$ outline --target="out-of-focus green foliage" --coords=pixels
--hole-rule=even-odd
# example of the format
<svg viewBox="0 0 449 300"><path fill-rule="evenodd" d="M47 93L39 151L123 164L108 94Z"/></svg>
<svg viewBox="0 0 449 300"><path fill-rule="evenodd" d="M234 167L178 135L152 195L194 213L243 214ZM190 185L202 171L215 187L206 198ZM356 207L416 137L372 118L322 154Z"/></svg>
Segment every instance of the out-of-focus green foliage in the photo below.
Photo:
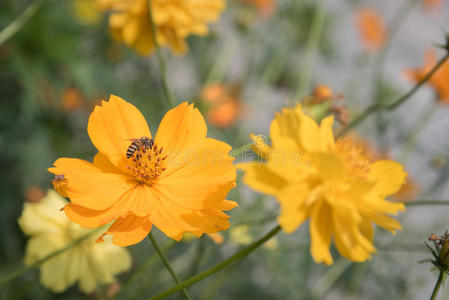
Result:
<svg viewBox="0 0 449 300"><path fill-rule="evenodd" d="M72 0L48 0L17 34L0 47L0 277L23 265L25 239L17 224L27 190L34 185L46 190L51 187L51 176L46 170L58 157L75 157L91 160L95 153L86 131L88 116L95 104L113 93L136 105L146 117L153 132L167 109L160 86L158 62L154 57L140 57L124 46L115 43L109 35L106 16L96 25L85 25L75 17ZM228 0L228 8L219 23L212 26L212 33L205 38L189 37L190 50L183 58L164 51L168 61L169 81L178 102L185 100L194 101L204 111L208 107L198 101L201 89L207 80L225 82L240 87L241 101L256 104L246 110L257 109L256 89L273 93L272 105L266 107L264 116L251 118L267 128L276 108L286 104L295 93L310 28L317 8L316 1L279 0L274 15L263 18L253 8ZM275 249L261 248L243 261L189 288L195 299L317 299L331 293L334 299L411 299L410 286L422 286L421 277L412 278L409 269L425 252L425 247L419 248L428 230L408 230L400 239L410 241L411 247L394 247L395 240L380 231L375 240L380 252L370 261L363 264L350 263L340 270L315 264L309 254L308 224L304 224L297 233L287 236L280 233ZM133 269L119 277L122 290L117 293L117 299L144 299L172 285L171 280L148 241L130 247L133 257ZM241 246L224 231L225 243L218 245L206 236L198 240L185 241L170 247L167 255L182 279L218 262L234 253ZM231 213L231 225L248 224L251 239L261 237L273 223L279 208L272 198L254 193L242 185L230 193L227 198L237 201L241 207ZM0 289L0 299L105 299L111 287L101 287L94 295L84 296L74 286L62 294L53 294L39 284L38 271L34 269ZM335 39L335 25L342 18L329 9L318 49L318 57L331 65L338 63L346 50L337 47ZM230 128L222 129L210 126L208 135L226 141L235 148L248 143L248 129L239 125L246 124L243 120ZM31 1L21 0L3 0L0 4L0 28L4 28L19 15ZM356 75L348 81L356 83L339 88L346 93L347 103L356 104L354 111L370 103L356 98L361 85L370 83L367 75L363 79ZM399 94L398 82L386 78L380 98L391 99ZM444 187L448 166L435 176L441 179L430 189L435 190ZM367 57L363 56L353 59L356 70L368 69ZM64 106L68 97L75 97L80 106L73 108ZM350 9L364 1L340 1ZM170 241L161 234L156 234L162 245ZM385 117L390 125L399 122L394 117ZM325 79L312 77L313 84ZM401 255L401 251L409 252L407 258ZM401 135L394 131L393 138ZM333 255L338 259L338 253L334 250ZM422 252L414 254L411 249ZM398 123L397 128L406 128Z"/></svg>

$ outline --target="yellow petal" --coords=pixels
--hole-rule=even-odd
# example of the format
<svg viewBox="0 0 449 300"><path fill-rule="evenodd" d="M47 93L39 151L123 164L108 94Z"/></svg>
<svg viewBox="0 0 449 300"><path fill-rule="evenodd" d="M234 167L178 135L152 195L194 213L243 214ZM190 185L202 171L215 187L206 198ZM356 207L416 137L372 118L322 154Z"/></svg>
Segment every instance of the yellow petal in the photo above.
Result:
<svg viewBox="0 0 449 300"><path fill-rule="evenodd" d="M108 102L102 101L102 106L96 106L89 118L88 127L88 133L92 142L98 150L100 152L107 156L110 161L115 165L121 168L123 163L126 162L126 152L131 143L130 139L145 137L152 138L146 120L135 106L116 96L111 95Z"/></svg>
<svg viewBox="0 0 449 300"><path fill-rule="evenodd" d="M323 154L319 153L311 155L311 157L314 165L317 169L319 174L326 180L331 181L340 181L345 179L346 175L346 170L344 162L337 156L330 153Z"/></svg>
<svg viewBox="0 0 449 300"><path fill-rule="evenodd" d="M279 216L278 221L285 233L291 233L297 229L310 215L310 209L306 204L305 206L305 201L309 193L308 185L304 183L296 183L288 186L281 191L278 195L278 199L281 205L281 212Z"/></svg>
<svg viewBox="0 0 449 300"><path fill-rule="evenodd" d="M400 188L405 181L407 173L403 171L403 167L399 163L392 161L384 160L380 160L370 165L370 170L368 174L368 179L376 182L374 189L383 197L396 193Z"/></svg>
<svg viewBox="0 0 449 300"><path fill-rule="evenodd" d="M262 163L254 162L249 162L245 163L240 163L236 165L237 169L242 170L245 172L243 179L244 183L254 189L260 192L272 195L276 194L286 185L287 181L283 178L273 172L268 168L266 164Z"/></svg>
<svg viewBox="0 0 449 300"><path fill-rule="evenodd" d="M342 256L354 261L362 262L371 257L371 253L376 251L372 244L360 231L357 224L357 220L353 219L354 212L348 211L348 209L336 209L335 206L332 212L332 218L335 231L334 238L337 248Z"/></svg>
<svg viewBox="0 0 449 300"><path fill-rule="evenodd" d="M312 152L321 152L325 151L325 142L329 142L329 138L325 141L322 139L320 127L317 124L312 118L304 114L301 114L300 123L299 135L302 147L305 151Z"/></svg>
<svg viewBox="0 0 449 300"><path fill-rule="evenodd" d="M320 127L321 135L326 150L329 150L333 148L335 143L333 132L333 128L332 128L334 121L334 116L330 116L325 118L321 121Z"/></svg>
<svg viewBox="0 0 449 300"><path fill-rule="evenodd" d="M107 173L93 164L79 159L61 158L54 162L55 167L48 170L55 174L63 174L68 181L67 188L67 193L71 201L76 204L90 209L99 210L104 210L114 205L124 193L133 188L136 184L133 178L115 173Z"/></svg>
<svg viewBox="0 0 449 300"><path fill-rule="evenodd" d="M46 233L53 233L55 234L67 227L67 219L65 218L60 210L67 202L53 190L49 190L44 198L43 197L39 203L25 203L22 214L18 221L20 227L25 234L30 235L36 235Z"/></svg>
<svg viewBox="0 0 449 300"><path fill-rule="evenodd" d="M330 246L332 234L332 227L331 211L328 205L324 201L320 201L314 205L311 214L310 226L311 246L311 253L315 262L319 263L323 262L328 265L330 265L333 263L333 259L330 253Z"/></svg>
<svg viewBox="0 0 449 300"><path fill-rule="evenodd" d="M287 108L283 109L280 113L277 113L275 119L271 122L270 129L270 136L273 146L273 148L291 151L291 147L295 147L296 149L300 149L300 145L298 144L300 121L300 117L302 113L300 103L293 109ZM286 146L289 149L285 149Z"/></svg>

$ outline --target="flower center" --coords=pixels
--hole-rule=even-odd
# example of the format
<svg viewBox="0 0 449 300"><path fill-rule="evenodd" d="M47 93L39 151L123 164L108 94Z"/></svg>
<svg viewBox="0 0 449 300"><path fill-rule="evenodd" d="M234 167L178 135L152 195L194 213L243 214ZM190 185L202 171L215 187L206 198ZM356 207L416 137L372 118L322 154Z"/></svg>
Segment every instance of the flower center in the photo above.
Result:
<svg viewBox="0 0 449 300"><path fill-rule="evenodd" d="M365 178L369 170L370 161L367 157L364 149L360 144L355 144L353 140L348 137L337 139L334 150L337 155L344 161L347 168L353 176L360 178Z"/></svg>
<svg viewBox="0 0 449 300"><path fill-rule="evenodd" d="M128 149L127 153L129 164L127 167L140 183L144 183L151 186L155 179L159 177L166 168L166 163L167 155L163 155L163 147L160 147L151 139L144 137L139 139L135 139Z"/></svg>

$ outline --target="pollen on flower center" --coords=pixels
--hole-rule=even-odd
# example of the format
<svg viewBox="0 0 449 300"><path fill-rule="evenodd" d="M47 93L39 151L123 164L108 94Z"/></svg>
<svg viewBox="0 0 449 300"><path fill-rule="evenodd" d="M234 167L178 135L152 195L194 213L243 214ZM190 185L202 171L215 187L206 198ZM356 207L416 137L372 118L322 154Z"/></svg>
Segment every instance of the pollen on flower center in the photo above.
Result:
<svg viewBox="0 0 449 300"><path fill-rule="evenodd" d="M354 143L353 139L347 137L336 140L334 151L345 163L347 169L351 172L353 176L360 178L364 178L368 172L369 168L370 162L365 153L364 148L360 145Z"/></svg>
<svg viewBox="0 0 449 300"><path fill-rule="evenodd" d="M133 174L139 182L151 185L157 177L159 177L166 168L166 163L167 155L164 155L163 151L163 147L160 147L155 143L150 147L143 145L137 145L135 150L133 154L128 158L129 163L130 163L127 167Z"/></svg>

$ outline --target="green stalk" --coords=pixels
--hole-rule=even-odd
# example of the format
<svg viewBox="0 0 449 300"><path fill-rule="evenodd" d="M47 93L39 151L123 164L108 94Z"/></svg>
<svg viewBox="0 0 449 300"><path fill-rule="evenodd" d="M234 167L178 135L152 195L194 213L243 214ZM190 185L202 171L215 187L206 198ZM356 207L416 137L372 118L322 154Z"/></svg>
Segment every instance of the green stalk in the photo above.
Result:
<svg viewBox="0 0 449 300"><path fill-rule="evenodd" d="M15 34L30 20L32 16L34 16L37 11L45 1L46 0L36 0L28 6L16 19L3 29L0 33L0 46L4 43Z"/></svg>
<svg viewBox="0 0 449 300"><path fill-rule="evenodd" d="M317 7L313 19L308 40L306 46L305 62L300 73L298 86L296 94L294 100L299 100L307 91L310 87L311 70L313 66L315 59L317 50L321 39L325 21L326 13L326 8L322 0L317 0Z"/></svg>
<svg viewBox="0 0 449 300"><path fill-rule="evenodd" d="M351 264L352 262L343 258L339 258L337 262L328 270L326 274L324 274L313 288L311 292L312 296L317 299L321 299L325 296L327 292L341 276L344 272Z"/></svg>
<svg viewBox="0 0 449 300"><path fill-rule="evenodd" d="M125 290L127 290L136 279L147 270L155 263L159 260L159 258L158 254L154 254L144 262L144 264L140 266L137 270L133 272L133 274L124 282L120 291L114 298L115 299L118 295L122 295ZM162 245L162 250L164 253L168 251L170 249L176 244L175 240L170 239L169 241Z"/></svg>
<svg viewBox="0 0 449 300"><path fill-rule="evenodd" d="M374 61L374 82L376 87L375 92L375 103L381 104L384 102L382 98L383 88L382 84L386 60L391 48L392 43L397 34L417 3L418 3L418 0L404 0L394 15L387 27L388 36L384 46L379 52ZM376 119L378 136L379 136L382 147L380 148L385 148L385 142L383 133L387 125L387 121L380 110Z"/></svg>
<svg viewBox="0 0 449 300"><path fill-rule="evenodd" d="M177 292L198 282L212 275L230 265L242 259L248 255L253 251L277 234L282 228L278 225L261 238L250 245L242 249L227 259L208 269L170 288L150 298L149 300L154 300L163 299L168 296Z"/></svg>
<svg viewBox="0 0 449 300"><path fill-rule="evenodd" d="M152 41L154 45L157 58L158 58L159 65L161 73L161 78L162 86L166 101L169 107L174 107L174 100L168 84L167 77L166 64L156 37L157 31L156 26L154 22L152 11L151 0L148 0L148 11L149 15L150 27L152 37Z"/></svg>
<svg viewBox="0 0 449 300"><path fill-rule="evenodd" d="M442 206L449 205L449 200L423 200L421 201L415 201L407 203L404 204L408 207L413 206L424 206L428 205L435 206Z"/></svg>
<svg viewBox="0 0 449 300"><path fill-rule="evenodd" d="M0 279L0 286L1 286L11 281L32 269L33 268L38 267L47 261L59 255L77 245L101 230L105 228L99 228L96 230L92 231L85 235L75 240L66 246L51 253L42 258L27 266L24 266L12 272Z"/></svg>
<svg viewBox="0 0 449 300"><path fill-rule="evenodd" d="M437 281L434 287L430 300L435 300L438 298L436 298L439 291L442 283L445 279L445 273L440 271L440 273Z"/></svg>
<svg viewBox="0 0 449 300"><path fill-rule="evenodd" d="M445 56L441 58L438 62L427 75L418 82L415 86L402 96L396 100L388 104L386 103L377 103L368 107L367 109L354 119L345 127L338 133L337 138L347 133L351 129L355 127L365 120L369 116L375 112L382 110L394 110L406 101L419 90L419 88L427 82L431 78L434 73L438 71L441 66L449 59L449 50Z"/></svg>
<svg viewBox="0 0 449 300"><path fill-rule="evenodd" d="M169 262L167 258L163 252L159 247L156 241L151 232L149 234L149 238L155 250L161 259L164 265L176 283L178 284L181 282L179 278L174 271ZM185 288L181 288L181 292L186 299L188 300L192 300L192 299L189 294Z"/></svg>

